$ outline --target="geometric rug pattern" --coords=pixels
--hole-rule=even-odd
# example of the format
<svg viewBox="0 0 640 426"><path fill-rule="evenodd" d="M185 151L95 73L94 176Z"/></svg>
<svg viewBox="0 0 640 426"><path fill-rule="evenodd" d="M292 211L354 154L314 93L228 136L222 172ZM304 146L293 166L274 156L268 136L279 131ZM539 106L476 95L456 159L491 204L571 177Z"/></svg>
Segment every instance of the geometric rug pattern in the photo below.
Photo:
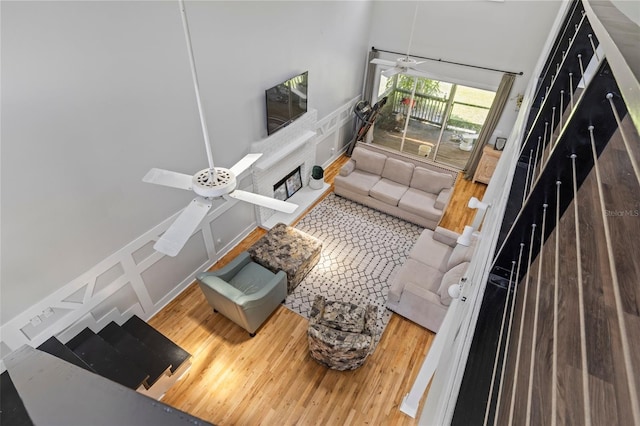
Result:
<svg viewBox="0 0 640 426"><path fill-rule="evenodd" d="M406 259L409 252L423 230L421 227L338 196L331 193L305 216L295 227L319 239L323 243L321 257L318 263L286 299L284 306L308 319L312 303L316 295L323 295L326 299L353 303L364 306L372 304L378 307L377 331L374 344L378 343L391 316L391 311L386 309L387 293L392 279Z"/></svg>

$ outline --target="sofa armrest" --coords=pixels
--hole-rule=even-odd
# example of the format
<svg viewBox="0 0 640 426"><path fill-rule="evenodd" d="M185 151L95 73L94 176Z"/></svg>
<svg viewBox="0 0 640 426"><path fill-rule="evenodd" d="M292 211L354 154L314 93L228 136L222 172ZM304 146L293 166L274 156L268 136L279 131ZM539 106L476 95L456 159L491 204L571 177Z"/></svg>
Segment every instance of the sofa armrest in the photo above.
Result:
<svg viewBox="0 0 640 426"><path fill-rule="evenodd" d="M459 238L460 234L445 228L437 226L433 233L433 240L440 242L447 245L451 247L455 247L457 243L457 239Z"/></svg>
<svg viewBox="0 0 640 426"><path fill-rule="evenodd" d="M444 210L451 196L452 189L450 188L445 188L440 191L434 204L435 209Z"/></svg>
<svg viewBox="0 0 640 426"><path fill-rule="evenodd" d="M405 286L405 282L396 276L391 285L388 291L387 300L395 304L399 303Z"/></svg>
<svg viewBox="0 0 640 426"><path fill-rule="evenodd" d="M356 165L354 160L350 159L347 163L346 162L340 170L339 173L340 176L347 176L355 170Z"/></svg>

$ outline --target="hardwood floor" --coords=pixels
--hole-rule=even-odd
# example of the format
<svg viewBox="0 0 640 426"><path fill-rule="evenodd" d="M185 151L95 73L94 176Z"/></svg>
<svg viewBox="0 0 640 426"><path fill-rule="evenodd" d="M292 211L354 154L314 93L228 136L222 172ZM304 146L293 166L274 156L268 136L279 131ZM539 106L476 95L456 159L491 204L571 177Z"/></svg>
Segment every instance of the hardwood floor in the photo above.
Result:
<svg viewBox="0 0 640 426"><path fill-rule="evenodd" d="M355 371L339 372L324 368L309 357L306 336L308 321L281 305L252 338L242 329L222 316L213 312L195 282L148 322L192 354L192 367L184 377L166 393L163 402L213 423L221 425L288 424L370 424L416 425L418 421L398 411L402 399L409 391L434 338L433 333L393 313L377 348L362 367ZM463 207L470 196L484 191L484 186L459 179L450 205L453 211L445 213L448 228L460 229L472 220L473 210L469 218ZM220 268L260 238L265 231L258 228L211 269ZM340 168L349 159L343 156L325 170L325 180L332 183Z"/></svg>
<svg viewBox="0 0 640 426"><path fill-rule="evenodd" d="M451 199L440 223L440 226L462 234L464 226L472 223L477 211L476 209L472 209L467 206L470 197L475 197L482 201L487 185L478 182L474 183L472 181L464 179L462 172L459 172Z"/></svg>

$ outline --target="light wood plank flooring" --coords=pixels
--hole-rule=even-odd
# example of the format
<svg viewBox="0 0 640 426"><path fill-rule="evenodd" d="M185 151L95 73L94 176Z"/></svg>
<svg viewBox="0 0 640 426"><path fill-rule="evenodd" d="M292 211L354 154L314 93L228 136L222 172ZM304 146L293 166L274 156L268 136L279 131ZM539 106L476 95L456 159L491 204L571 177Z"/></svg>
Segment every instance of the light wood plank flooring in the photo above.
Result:
<svg viewBox="0 0 640 426"><path fill-rule="evenodd" d="M462 234L465 225L470 225L473 221L477 210L469 208L467 204L471 197L475 197L482 200L487 186L478 182L474 183L472 181L464 179L463 173L459 173L454 188L451 199L440 223L440 226Z"/></svg>
<svg viewBox="0 0 640 426"><path fill-rule="evenodd" d="M398 411L402 399L409 391L434 338L433 333L393 313L380 343L361 369L349 372L337 372L319 365L308 356L307 331L308 321L281 305L252 338L242 329L219 314L213 313L195 282L148 322L193 355L193 365L186 375L166 393L163 402L213 423L221 425L350 424L372 424L415 425L418 421ZM485 186L458 179L450 207L443 220L450 229L460 230L473 219L473 211L464 207L469 197L483 193ZM258 228L215 265L213 269L221 267L260 238L265 232ZM325 180L330 183L348 158L343 156L325 170Z"/></svg>

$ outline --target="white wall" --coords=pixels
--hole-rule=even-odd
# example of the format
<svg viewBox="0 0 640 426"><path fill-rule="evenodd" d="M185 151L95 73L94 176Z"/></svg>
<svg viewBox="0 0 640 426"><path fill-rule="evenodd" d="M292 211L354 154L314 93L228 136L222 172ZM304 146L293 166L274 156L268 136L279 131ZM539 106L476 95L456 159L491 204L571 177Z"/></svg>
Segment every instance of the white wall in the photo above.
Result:
<svg viewBox="0 0 640 426"><path fill-rule="evenodd" d="M518 1L501 2L485 1L418 1L417 16L410 54L472 65L525 73L516 78L511 93L511 99L507 105L502 119L498 125L494 136L508 136L517 115L514 95L524 93L541 50L560 7L561 1ZM373 15L369 45L380 49L407 53L416 2L389 2L374 2ZM502 74L432 61L427 61L419 67L441 79L493 90L498 88Z"/></svg>
<svg viewBox="0 0 640 426"><path fill-rule="evenodd" d="M143 184L140 179L151 166L191 173L206 166L177 1L114 2L1 2L1 136L2 140L1 175L1 318L2 324L80 276L184 207L191 197L189 193ZM299 72L309 70L309 108L317 109L320 120L360 94L365 55L370 46L404 52L407 47L414 3L345 1L339 2L199 2L187 3L201 87L217 165L229 166L248 152L250 144L266 136L263 90ZM526 72L516 80L513 94L523 91L558 6L556 2L421 1L412 52L423 56ZM430 71L496 87L501 76L460 67L437 67L430 62Z"/></svg>
<svg viewBox="0 0 640 426"><path fill-rule="evenodd" d="M192 173L206 166L177 1L113 2L0 2L1 7L2 156L1 161L1 318L2 324L84 273L185 206L191 194L141 183L141 178L151 166ZM250 144L266 136L263 90L301 71L309 70L309 105L322 118L360 93L371 6L370 2L191 2L187 3L195 53L216 163L228 167L248 152Z"/></svg>
<svg viewBox="0 0 640 426"><path fill-rule="evenodd" d="M619 10L631 20L640 26L640 5L637 0L611 0L611 3Z"/></svg>

